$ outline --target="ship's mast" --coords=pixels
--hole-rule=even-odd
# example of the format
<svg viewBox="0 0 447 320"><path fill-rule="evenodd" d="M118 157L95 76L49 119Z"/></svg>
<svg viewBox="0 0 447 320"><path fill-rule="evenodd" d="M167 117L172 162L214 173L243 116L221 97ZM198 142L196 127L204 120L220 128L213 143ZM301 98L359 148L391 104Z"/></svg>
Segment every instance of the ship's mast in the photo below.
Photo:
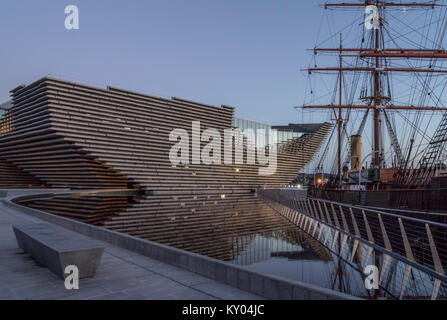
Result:
<svg viewBox="0 0 447 320"><path fill-rule="evenodd" d="M340 189L342 185L342 131L343 127L342 108L340 108L338 114L337 124L338 126L338 185ZM340 66L339 79L339 105L342 105L342 97L343 77L343 73L342 66L343 68L342 53L343 46L342 43L342 34L340 34L340 49L339 62Z"/></svg>
<svg viewBox="0 0 447 320"><path fill-rule="evenodd" d="M377 107L382 105L381 82L380 68L381 64L380 57L379 54L376 58L376 69L374 72L374 104L376 107L374 110L374 154L372 166L379 168L382 166L381 137L381 116L380 109ZM380 19L375 29L375 46L376 52L380 52L380 40L381 22ZM376 5L378 9L381 1L376 0ZM379 10L379 20L381 15Z"/></svg>
<svg viewBox="0 0 447 320"><path fill-rule="evenodd" d="M327 3L322 6L326 9L328 8L345 7L364 7L375 6L378 14L378 21L374 24L373 35L373 45L369 48L344 48L342 45L342 38L340 34L340 48L318 48L310 49L316 54L319 52L339 52L339 67L321 68L312 68L306 69L310 74L314 72L324 72L335 71L339 73L339 104L303 106L298 108L313 109L333 109L338 130L338 185L341 186L342 170L341 149L342 151L342 131L343 124L342 113L343 109L374 109L373 118L373 154L372 165L376 168L381 168L383 164L381 126L381 114L382 110L410 110L433 111L446 111L447 108L425 106L398 106L390 104L391 97L385 97L383 93L382 82L382 74L391 72L432 73L447 73L446 69L394 68L385 66L382 59L389 58L420 59L447 59L447 51L434 49L424 49L416 48L412 49L392 48L384 48L382 44L383 43L382 34L383 20L381 15L386 7L411 7L434 8L437 6L435 2L413 3L415 2L388 2L384 0L366 0L362 3ZM372 72L374 87L372 96L365 98L371 101L366 105L342 105L343 72L355 72L359 71ZM350 56L354 56L360 58L370 58L375 59L374 67L343 67L342 60L344 52L351 52ZM336 111L338 108L338 116Z"/></svg>

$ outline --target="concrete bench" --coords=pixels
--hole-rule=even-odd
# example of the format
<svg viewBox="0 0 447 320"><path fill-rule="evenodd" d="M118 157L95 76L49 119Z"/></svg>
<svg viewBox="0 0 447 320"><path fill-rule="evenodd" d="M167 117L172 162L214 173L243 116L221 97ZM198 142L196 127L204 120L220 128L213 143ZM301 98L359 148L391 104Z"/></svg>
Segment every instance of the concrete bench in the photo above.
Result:
<svg viewBox="0 0 447 320"><path fill-rule="evenodd" d="M75 232L71 231L46 223L34 223L36 224L14 225L13 228L19 248L30 254L38 263L46 267L62 279L65 279L65 267L71 265L78 267L80 279L94 276L103 254L104 248L99 242Z"/></svg>

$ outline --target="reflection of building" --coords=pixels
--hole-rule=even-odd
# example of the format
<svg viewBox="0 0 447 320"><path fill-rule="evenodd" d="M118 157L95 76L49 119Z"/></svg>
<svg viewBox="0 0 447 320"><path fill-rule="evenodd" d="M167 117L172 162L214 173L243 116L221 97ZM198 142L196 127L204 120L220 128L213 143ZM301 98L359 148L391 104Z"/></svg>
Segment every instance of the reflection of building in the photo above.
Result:
<svg viewBox="0 0 447 320"><path fill-rule="evenodd" d="M207 195L200 197L196 200L190 196L183 196L184 207L179 206L172 195L163 197L149 197L129 199L125 197L67 196L58 196L52 199L43 199L22 201L21 204L69 218L80 220L87 223L102 225L114 230L136 234L147 239L226 261L231 261L243 251L256 234L281 230L285 228L296 228L293 224L276 212L265 203L254 198L252 194L245 194L216 204L212 201L206 201Z"/></svg>
<svg viewBox="0 0 447 320"><path fill-rule="evenodd" d="M0 186L29 185L83 189L137 189L140 196L131 198L129 207L116 204L116 210L94 210L101 219L91 218L87 209L73 205L71 201L39 202L39 208L85 221L93 222L114 230L172 245L176 244L179 237L186 236L200 224L204 228L201 234L213 237L211 229L219 229L231 220L224 217L233 212L249 216L248 211L238 210L245 207L250 208L258 201L255 191L260 188L282 186L292 180L300 169L311 160L330 129L331 124L324 124L316 131L290 143L282 145L277 156L277 169L274 174L266 176L259 175L260 164L189 164L173 165L169 158L170 150L177 141L169 141L169 135L175 129L183 129L192 137L192 121L201 121L201 134L207 128L216 128L223 136L223 130L232 127L234 108L226 106L216 107L176 98L166 99L110 87L102 89L52 78L44 78L26 86L21 86L11 91L13 104L10 121L12 130L0 138L0 164L4 164L4 171L0 170ZM20 173L26 181L16 184L12 178ZM262 219L250 217L255 230ZM201 151L208 143L203 140L200 146ZM212 217L216 218L215 225L209 223Z"/></svg>
<svg viewBox="0 0 447 320"><path fill-rule="evenodd" d="M264 232L255 236L251 235L248 237L241 237L233 238L234 245L237 250L233 262L242 265L249 265L269 260L273 257L282 257L291 260L318 260L326 262L331 261L332 258L327 249L318 241L311 237L303 231L295 227L284 225L284 228L269 232Z"/></svg>
<svg viewBox="0 0 447 320"><path fill-rule="evenodd" d="M274 252L270 255L273 257L286 258L289 260L321 260L320 256L315 252L311 250L307 249L303 249L305 250L299 250L291 251L293 250L287 251L282 251Z"/></svg>

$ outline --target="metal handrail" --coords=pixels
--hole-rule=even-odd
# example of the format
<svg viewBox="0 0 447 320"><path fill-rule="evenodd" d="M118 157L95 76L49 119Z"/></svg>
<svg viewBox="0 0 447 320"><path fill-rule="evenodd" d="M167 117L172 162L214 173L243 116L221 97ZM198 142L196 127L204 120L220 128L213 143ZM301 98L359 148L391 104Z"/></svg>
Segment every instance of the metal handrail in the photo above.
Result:
<svg viewBox="0 0 447 320"><path fill-rule="evenodd" d="M432 277L435 282L433 292L435 292L435 287L439 287L441 283L447 284L447 277L443 269L438 248L434 238L436 230L430 230L430 226L442 229L443 237L447 237L447 224L395 214L378 210L370 209L323 199L313 198L297 194L296 190L271 190L259 190L260 195L275 203L296 211L321 224L329 227L350 238L361 242L391 257ZM420 239L423 241L428 240L430 251L426 248L415 247L424 254L418 256L422 263L415 260L413 255L414 247L410 246L409 238L414 242L421 235L423 230L426 234ZM367 216L378 220L379 225L374 225L369 221L367 226L358 215L363 213ZM386 218L392 218L395 224L399 223L399 232L395 232L386 225ZM391 248L390 241L395 245L397 241L402 241L397 252ZM364 230L370 226L377 227L372 240L368 238L372 235L371 230ZM406 220L416 224L407 225L406 231L403 224ZM354 224L357 229L354 234L350 232ZM339 207L341 211L337 214L334 206ZM343 209L348 209L351 214L347 214ZM425 251L429 251L430 255L425 256ZM382 236L384 245L382 246L380 236ZM283 195L289 195L289 200ZM317 227L317 222L314 229L314 234ZM364 226L360 232L360 225ZM329 218L334 217L334 222ZM367 238L364 233L369 233ZM322 209L323 205L324 202L325 210ZM429 261L429 265L423 263ZM333 210L329 214L329 209ZM318 206L313 203L317 202Z"/></svg>
<svg viewBox="0 0 447 320"><path fill-rule="evenodd" d="M447 229L447 224L445 224L433 221L405 216L378 210L376 209L370 209L365 207L352 205L350 204L342 203L329 200L325 199L316 198L312 197L308 197L308 199L316 200L322 202L333 204L338 206L341 205L344 207L359 210L363 210L374 213L392 217L397 218L399 218L415 222L441 227Z"/></svg>

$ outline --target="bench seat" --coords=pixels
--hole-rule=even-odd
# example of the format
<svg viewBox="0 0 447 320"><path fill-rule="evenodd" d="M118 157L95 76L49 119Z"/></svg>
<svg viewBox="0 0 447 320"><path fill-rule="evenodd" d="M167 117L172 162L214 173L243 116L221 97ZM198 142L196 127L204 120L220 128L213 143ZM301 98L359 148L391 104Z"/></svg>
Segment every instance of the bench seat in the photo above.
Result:
<svg viewBox="0 0 447 320"><path fill-rule="evenodd" d="M62 279L65 279L65 270L66 266L73 265L78 267L80 279L94 276L103 254L104 246L99 242L75 232L67 230L57 226L46 223L33 223L35 224L15 225L13 227L18 245L21 249L28 253L40 264L46 267Z"/></svg>

